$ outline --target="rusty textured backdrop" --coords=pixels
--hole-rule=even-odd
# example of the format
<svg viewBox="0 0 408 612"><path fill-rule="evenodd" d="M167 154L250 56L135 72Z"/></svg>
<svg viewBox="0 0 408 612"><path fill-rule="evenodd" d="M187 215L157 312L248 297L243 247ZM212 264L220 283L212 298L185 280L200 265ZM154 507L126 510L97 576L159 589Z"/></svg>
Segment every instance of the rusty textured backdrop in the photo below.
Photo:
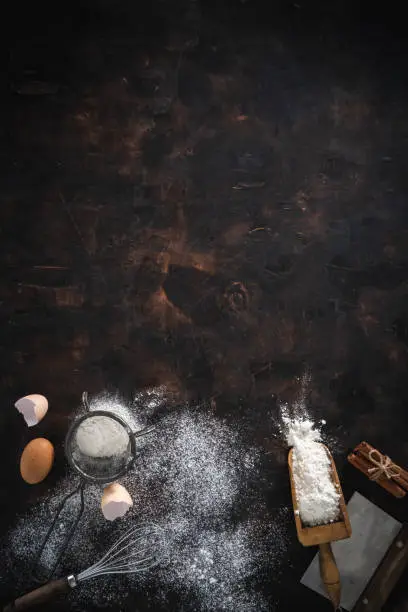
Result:
<svg viewBox="0 0 408 612"><path fill-rule="evenodd" d="M37 391L47 394L53 407L37 431L59 444L65 435L67 420L83 390L119 389L124 397L145 386L165 383L178 398L205 401L219 414L247 424L248 434L269 453L271 474L280 479L271 504L290 504L283 448L269 437L273 429L265 415L277 399L290 399L296 389L296 379L308 365L314 374L310 401L316 416L327 418L329 434L338 441L337 461L348 495L355 487L401 519L408 506L393 500L344 465L347 450L364 438L407 465L408 278L408 122L405 42L398 15L359 11L350 3L279 3L267 8L256 2L211 2L93 3L56 7L41 16L37 5L5 19L9 41L8 72L2 83L0 249L1 381L2 385L0 503L2 533L65 469L62 448L58 446L56 470L46 484L31 489L19 481L17 456L31 435L10 406L18 396ZM312 553L300 549L293 530L286 571L264 583L279 610L294 609L299 601L323 612L325 602L296 584ZM408 610L401 585L387 607L388 611Z"/></svg>

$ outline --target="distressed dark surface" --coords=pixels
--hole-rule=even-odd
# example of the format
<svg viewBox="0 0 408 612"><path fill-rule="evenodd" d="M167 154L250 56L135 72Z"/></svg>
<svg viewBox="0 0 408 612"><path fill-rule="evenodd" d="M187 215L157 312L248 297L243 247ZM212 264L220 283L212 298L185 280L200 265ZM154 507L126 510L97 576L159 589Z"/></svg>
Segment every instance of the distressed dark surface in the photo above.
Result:
<svg viewBox="0 0 408 612"><path fill-rule="evenodd" d="M34 13L10 17L11 42L1 125L0 287L2 412L0 416L3 468L0 478L1 532L5 532L15 519L65 469L62 448L57 449L57 467L47 483L31 489L19 481L17 456L32 434L10 407L17 397L38 391L48 396L53 408L34 434L48 436L57 446L64 438L68 418L83 390L119 389L125 396L146 385L165 384L179 397L211 402L217 413L248 424L248 436L269 451L270 475L283 484L274 488L274 506L291 503L281 448L267 439L272 428L263 415L272 401L291 398L306 364L313 370L312 412L328 421L327 431L338 443L337 461L347 495L356 488L401 520L406 516L407 503L395 501L344 464L348 449L364 438L403 464L408 464L406 418L408 355L408 231L407 194L408 121L405 46L397 15L374 14L374 7L360 19L350 4L276 5L269 19L260 4L153 3L150 7L107 3L51 10L44 21ZM273 609L290 610L300 605L324 611L328 604L297 583L313 553L300 549L293 529L286 570L263 584ZM387 607L388 612L407 610L403 579Z"/></svg>

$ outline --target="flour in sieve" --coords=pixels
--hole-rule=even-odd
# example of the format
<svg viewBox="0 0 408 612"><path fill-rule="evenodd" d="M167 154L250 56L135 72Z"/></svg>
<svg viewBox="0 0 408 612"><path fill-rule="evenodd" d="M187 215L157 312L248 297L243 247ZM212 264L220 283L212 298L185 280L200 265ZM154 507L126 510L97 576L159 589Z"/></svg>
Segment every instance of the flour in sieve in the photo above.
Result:
<svg viewBox="0 0 408 612"><path fill-rule="evenodd" d="M100 457L111 457L115 455L119 456L126 452L129 444L129 436L125 428L118 422L112 418L97 415L86 419L78 427L75 434L75 440L81 452L89 457L97 458Z"/></svg>

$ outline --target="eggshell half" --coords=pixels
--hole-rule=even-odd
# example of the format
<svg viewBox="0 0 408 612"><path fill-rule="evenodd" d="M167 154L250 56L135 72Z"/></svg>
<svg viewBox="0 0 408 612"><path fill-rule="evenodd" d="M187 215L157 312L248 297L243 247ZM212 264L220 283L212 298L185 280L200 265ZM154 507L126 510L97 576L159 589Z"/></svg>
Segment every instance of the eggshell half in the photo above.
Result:
<svg viewBox="0 0 408 612"><path fill-rule="evenodd" d="M54 459L54 447L46 438L36 438L28 443L24 449L20 461L20 472L23 479L29 484L36 484L44 480L49 473L52 467Z"/></svg>
<svg viewBox="0 0 408 612"><path fill-rule="evenodd" d="M101 502L102 513L107 520L112 521L120 517L124 516L133 504L131 497L127 490L123 486L118 483L114 483L107 486L104 490Z"/></svg>
<svg viewBox="0 0 408 612"><path fill-rule="evenodd" d="M37 394L32 394L19 399L14 405L23 416L28 426L31 427L40 422L44 417L48 410L48 401L45 396Z"/></svg>

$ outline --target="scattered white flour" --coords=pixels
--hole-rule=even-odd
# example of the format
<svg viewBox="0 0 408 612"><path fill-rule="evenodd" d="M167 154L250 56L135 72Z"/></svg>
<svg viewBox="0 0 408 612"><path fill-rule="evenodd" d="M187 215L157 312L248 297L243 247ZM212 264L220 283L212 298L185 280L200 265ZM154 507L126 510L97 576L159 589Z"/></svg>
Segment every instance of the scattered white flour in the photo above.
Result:
<svg viewBox="0 0 408 612"><path fill-rule="evenodd" d="M216 419L197 412L184 411L165 418L160 425L154 443L146 448L146 452L141 460L152 486L163 481L164 475L167 481L165 489L165 499L172 509L177 509L184 515L205 515L209 512L213 515L225 513L233 504L239 493L243 474L246 470L244 462L248 452L239 443L239 437L237 433Z"/></svg>
<svg viewBox="0 0 408 612"><path fill-rule="evenodd" d="M166 576L166 570L161 571L164 578L178 589L190 589L199 603L199 610L250 610L258 612L269 609L263 599L245 588L245 583L258 572L267 555L266 529L257 521L249 521L240 524L237 528L231 526L218 529L193 530L187 543L175 542L179 549L176 564Z"/></svg>
<svg viewBox="0 0 408 612"><path fill-rule="evenodd" d="M195 408L185 406L166 413L139 449L134 469L120 480L132 496L134 504L126 516L112 523L104 520L100 507L102 488L92 484L85 489L85 511L72 541L56 573L61 576L80 571L92 564L120 534L137 521L152 521L163 529L162 564L146 574L106 577L88 581L71 592L70 599L72 608L80 610L120 604L131 595L134 601L148 592L151 607L201 612L265 612L273 609L273 602L265 600L259 585L265 575L274 575L286 553L290 513L278 508L274 514L267 510L271 484L260 471L261 460L259 451L246 445L237 430L218 419L203 407ZM17 593L33 586L30 576L37 550L59 503L78 483L76 476L70 473L20 520L10 534L4 550L4 560L1 566L13 579ZM156 396L154 390L139 395L133 408L121 405L119 400L105 395L96 402L91 399L91 408L115 411L135 430L161 410L166 398L161 387ZM58 536L67 533L78 509L78 499L71 499L58 524L59 532L44 552L42 563L45 569L51 566L62 543Z"/></svg>
<svg viewBox="0 0 408 612"><path fill-rule="evenodd" d="M97 415L83 421L79 426L75 435L75 440L81 452L90 457L111 457L115 455L120 455L126 452L129 442L129 436L127 432L121 424L112 418Z"/></svg>
<svg viewBox="0 0 408 612"><path fill-rule="evenodd" d="M310 526L322 525L335 521L339 516L339 503L340 495L337 491L331 475L331 462L325 448L321 443L321 434L315 427L314 423L303 414L299 414L291 419L287 414L287 408L283 407L282 418L286 440L289 446L293 447L292 461L293 473L299 513L304 524Z"/></svg>
<svg viewBox="0 0 408 612"><path fill-rule="evenodd" d="M102 410L111 412L126 422L129 426L131 430L135 432L140 430L144 427L144 423L146 412L143 405L144 404L138 405L139 410L135 411L135 406L125 404L118 394L102 393L89 398L89 407L91 411L96 410ZM160 397L156 397L156 403L157 407L161 406L165 401L165 397L162 393ZM87 413L81 406L80 411L82 414ZM154 396L154 390L149 390L145 393L152 393Z"/></svg>
<svg viewBox="0 0 408 612"><path fill-rule="evenodd" d="M174 400L166 389L164 385L148 389L144 389L135 393L134 400L134 404L142 414L146 417L154 415L157 411L168 403L172 403Z"/></svg>

